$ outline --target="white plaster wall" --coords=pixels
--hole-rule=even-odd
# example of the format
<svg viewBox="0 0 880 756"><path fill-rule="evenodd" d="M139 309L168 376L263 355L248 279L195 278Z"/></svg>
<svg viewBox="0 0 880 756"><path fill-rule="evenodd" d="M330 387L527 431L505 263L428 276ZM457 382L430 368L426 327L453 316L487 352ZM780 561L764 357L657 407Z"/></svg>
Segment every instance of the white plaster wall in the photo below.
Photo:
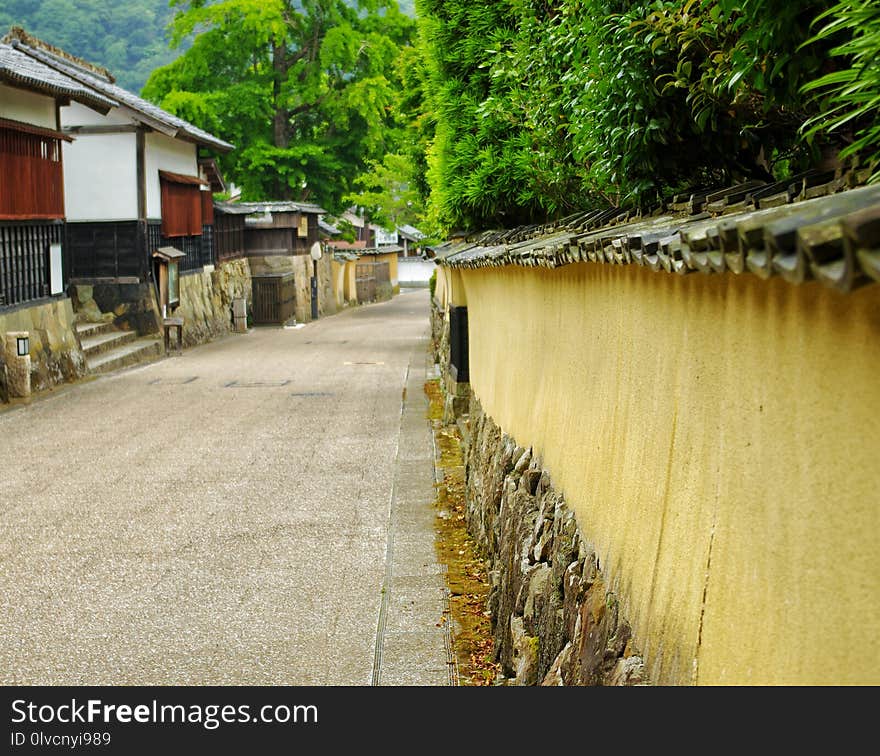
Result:
<svg viewBox="0 0 880 756"><path fill-rule="evenodd" d="M428 286L430 278L437 265L432 261L428 261L417 258L398 258L398 278L400 286Z"/></svg>
<svg viewBox="0 0 880 756"><path fill-rule="evenodd" d="M121 108L112 108L109 113L103 115L77 102L71 102L71 105L61 107L61 122L63 127L86 126L131 125L136 122Z"/></svg>
<svg viewBox="0 0 880 756"><path fill-rule="evenodd" d="M117 134L78 135L72 143L63 143L64 179L66 215L68 221L137 220L136 134L132 133Z"/></svg>
<svg viewBox="0 0 880 756"><path fill-rule="evenodd" d="M45 128L53 129L57 128L55 117L55 100L51 97L0 84L0 117L18 121Z"/></svg>
<svg viewBox="0 0 880 756"><path fill-rule="evenodd" d="M145 162L146 170L147 218L152 219L161 219L161 201L159 175L159 170L199 177L199 168L197 160L197 145L153 132L146 135L146 151Z"/></svg>

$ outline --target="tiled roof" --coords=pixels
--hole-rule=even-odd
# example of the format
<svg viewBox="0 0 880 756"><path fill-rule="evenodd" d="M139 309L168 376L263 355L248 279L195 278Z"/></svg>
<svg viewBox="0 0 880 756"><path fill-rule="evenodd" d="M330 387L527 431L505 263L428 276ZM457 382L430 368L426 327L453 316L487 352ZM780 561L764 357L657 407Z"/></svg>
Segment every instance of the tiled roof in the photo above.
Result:
<svg viewBox="0 0 880 756"><path fill-rule="evenodd" d="M395 253L404 252L403 247L396 245L383 245L378 247L360 248L354 248L351 250L355 252L360 256L374 256Z"/></svg>
<svg viewBox="0 0 880 756"><path fill-rule="evenodd" d="M343 232L335 226L329 223L321 218L319 218L318 223L319 229L325 233L332 236L338 235Z"/></svg>
<svg viewBox="0 0 880 756"><path fill-rule="evenodd" d="M111 108L116 107L117 103L58 71L25 54L10 44L0 43L0 80L16 86L23 87L52 96L67 98L80 102L102 113L107 113Z"/></svg>
<svg viewBox="0 0 880 756"><path fill-rule="evenodd" d="M398 232L409 240L413 241L417 241L425 237L425 234L418 229L408 224L403 225L398 227Z"/></svg>
<svg viewBox="0 0 880 756"><path fill-rule="evenodd" d="M234 149L232 145L167 112L136 95L116 85L108 72L67 55L18 29L14 28L4 39L10 46L68 78L75 80L85 87L113 101L114 105L123 105L133 111L135 118L170 136L182 137L203 145L225 152Z"/></svg>
<svg viewBox="0 0 880 756"><path fill-rule="evenodd" d="M483 233L467 240L434 247L438 263L457 268L515 265L553 268L581 261L617 265L633 264L681 275L696 272L707 274L750 272L764 279L777 276L796 284L812 279L843 292L880 279L880 185L845 190L847 179L838 177L820 184L803 179L790 185L739 186L697 195L668 204L666 212L649 217L631 217L617 208L588 211L551 224Z"/></svg>
<svg viewBox="0 0 880 756"><path fill-rule="evenodd" d="M309 214L326 214L326 210L317 205L309 203L286 201L267 201L265 202L231 202L217 203L217 208L222 212L230 214L238 214L247 215L260 213L283 212L299 212Z"/></svg>

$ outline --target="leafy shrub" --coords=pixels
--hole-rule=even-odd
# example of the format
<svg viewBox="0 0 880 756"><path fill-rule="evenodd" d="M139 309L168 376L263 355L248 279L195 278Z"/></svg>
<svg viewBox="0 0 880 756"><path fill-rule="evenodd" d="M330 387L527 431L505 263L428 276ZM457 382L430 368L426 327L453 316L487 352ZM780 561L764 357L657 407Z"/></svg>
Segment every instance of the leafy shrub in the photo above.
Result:
<svg viewBox="0 0 880 756"><path fill-rule="evenodd" d="M819 16L815 21L820 30L808 41L808 48L829 41L839 42L830 51L831 56L842 63L842 68L829 72L805 85L801 91L812 96L819 104L820 112L807 122L805 132L807 137L832 134L839 135L848 143L840 153L841 159L860 154L867 160L874 163L873 181L880 181L880 5L862 0L843 0Z"/></svg>

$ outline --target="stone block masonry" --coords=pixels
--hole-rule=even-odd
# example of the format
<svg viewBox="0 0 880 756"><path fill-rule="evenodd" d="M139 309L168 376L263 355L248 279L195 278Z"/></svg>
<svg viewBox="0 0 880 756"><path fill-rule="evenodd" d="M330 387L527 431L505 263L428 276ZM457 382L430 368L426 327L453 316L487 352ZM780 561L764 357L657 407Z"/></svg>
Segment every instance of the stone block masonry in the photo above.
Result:
<svg viewBox="0 0 880 756"><path fill-rule="evenodd" d="M617 596L607 588L600 561L593 547L583 536L574 515L531 449L518 446L483 410L477 398L471 398L469 419L470 431L466 455L467 477L467 516L470 533L482 547L490 565L491 590L488 603L493 619L496 655L512 685L648 685L644 661L638 651L629 623L622 617Z"/></svg>
<svg viewBox="0 0 880 756"><path fill-rule="evenodd" d="M245 298L250 308L252 299L251 272L246 258L222 263L213 270L181 275L180 281L180 305L175 311L175 315L184 318L183 339L184 345L191 346L203 343L232 332L234 328L232 309L234 299Z"/></svg>
<svg viewBox="0 0 880 756"><path fill-rule="evenodd" d="M184 318L183 340L186 347L201 344L233 331L232 301L243 297L251 304L251 271L246 258L221 263L215 269L184 273L180 277L180 305L175 310L174 315ZM161 316L155 285L151 282L138 283L78 284L70 288L78 319L85 322L113 322L118 328L143 335L159 333Z"/></svg>
<svg viewBox="0 0 880 756"><path fill-rule="evenodd" d="M68 298L50 300L15 309L0 312L0 336L8 332L25 332L29 333L31 364L31 389L35 392L46 390L61 383L78 379L86 373L86 361L75 333L73 308ZM4 365L0 365L0 400L8 397L8 388L5 384ZM0 360L4 359L0 349Z"/></svg>

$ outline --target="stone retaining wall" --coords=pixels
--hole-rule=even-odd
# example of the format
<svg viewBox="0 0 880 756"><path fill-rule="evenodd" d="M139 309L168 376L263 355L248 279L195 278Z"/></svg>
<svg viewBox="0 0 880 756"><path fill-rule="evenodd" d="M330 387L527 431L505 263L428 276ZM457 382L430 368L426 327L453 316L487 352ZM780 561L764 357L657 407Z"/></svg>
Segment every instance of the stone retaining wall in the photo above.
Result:
<svg viewBox="0 0 880 756"><path fill-rule="evenodd" d="M647 685L645 666L633 640L630 626L620 614L617 596L607 589L597 554L581 533L575 516L531 449L520 447L485 414L477 399L472 397L469 416L470 432L466 455L468 528L489 559L491 587L489 606L493 619L496 653L506 675L517 685Z"/></svg>
<svg viewBox="0 0 880 756"><path fill-rule="evenodd" d="M31 387L34 392L45 390L63 382L75 380L86 374L86 363L73 325L75 320L70 298L55 299L10 311L0 312L0 335L13 331L25 331L29 332L31 361ZM0 400L9 400L5 380L5 365L0 364ZM4 359L0 349L0 360Z"/></svg>
<svg viewBox="0 0 880 756"><path fill-rule="evenodd" d="M78 322L110 322L123 331L133 331L141 335L157 333L161 316L154 285L150 282L138 282L134 283L112 283L74 284L70 286L70 294Z"/></svg>
<svg viewBox="0 0 880 756"><path fill-rule="evenodd" d="M237 259L220 264L213 271L185 274L180 277L180 306L175 310L174 315L184 317L183 340L186 346L201 344L233 331L232 300L236 298L246 298L250 310L252 298L251 272L247 259Z"/></svg>
<svg viewBox="0 0 880 756"><path fill-rule="evenodd" d="M180 303L173 315L184 317L183 342L187 347L203 343L233 331L232 302L234 298L245 298L250 305L252 299L251 272L247 259L238 259L222 263L212 270L183 273L180 277ZM116 327L142 335L159 333L161 317L155 285L150 282L138 283L115 283L87 285L77 284L71 286L71 295L75 306L77 319L84 322L113 322Z"/></svg>

